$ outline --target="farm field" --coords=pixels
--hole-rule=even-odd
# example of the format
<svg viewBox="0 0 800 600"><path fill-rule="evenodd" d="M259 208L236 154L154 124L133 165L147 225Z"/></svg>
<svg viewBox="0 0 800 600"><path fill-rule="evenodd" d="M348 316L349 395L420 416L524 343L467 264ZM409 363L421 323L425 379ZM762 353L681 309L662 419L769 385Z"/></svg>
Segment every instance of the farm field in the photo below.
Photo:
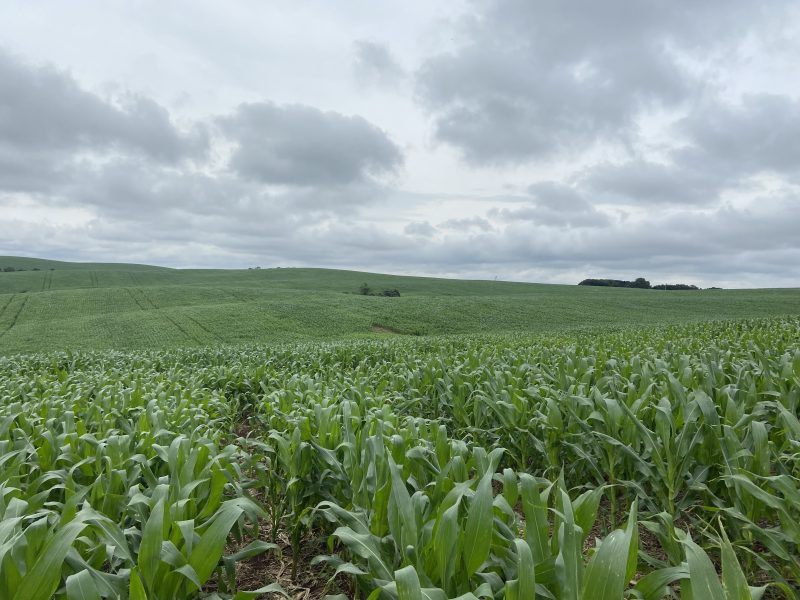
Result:
<svg viewBox="0 0 800 600"><path fill-rule="evenodd" d="M49 350L108 349L150 349L249 343L273 343L350 338L371 338L392 333L414 335L537 333L579 329L694 322L710 319L725 319L800 314L800 289L748 290L716 290L681 292L406 277L320 269L178 270L140 265L59 262L17 257L0 257L0 267L26 268L20 272L0 272L0 354ZM365 282L375 290L398 288L402 297L392 298L358 295L358 288Z"/></svg>
<svg viewBox="0 0 800 600"><path fill-rule="evenodd" d="M33 600L41 598L253 598L258 597L394 599L660 599L798 598L800 575L800 319L790 316L652 327L489 336L404 337L281 345L138 351L49 352L0 359L0 597Z"/></svg>
<svg viewBox="0 0 800 600"><path fill-rule="evenodd" d="M0 576L0 600L800 600L800 86L794 77L800 44L800 3L530 1L370 2L183 2L49 2L0 2Z"/></svg>

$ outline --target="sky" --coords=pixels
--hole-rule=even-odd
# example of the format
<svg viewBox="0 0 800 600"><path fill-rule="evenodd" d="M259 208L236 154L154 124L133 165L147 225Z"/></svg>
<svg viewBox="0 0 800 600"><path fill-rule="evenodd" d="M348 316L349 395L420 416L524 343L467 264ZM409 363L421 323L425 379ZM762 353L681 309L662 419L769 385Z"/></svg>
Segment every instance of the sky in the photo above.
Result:
<svg viewBox="0 0 800 600"><path fill-rule="evenodd" d="M800 287L800 4L784 0L603 0L404 1L364 0L114 1L6 0L0 12L0 253L82 261L137 262L179 267L310 266L449 277L571 283L593 276L726 287Z"/></svg>

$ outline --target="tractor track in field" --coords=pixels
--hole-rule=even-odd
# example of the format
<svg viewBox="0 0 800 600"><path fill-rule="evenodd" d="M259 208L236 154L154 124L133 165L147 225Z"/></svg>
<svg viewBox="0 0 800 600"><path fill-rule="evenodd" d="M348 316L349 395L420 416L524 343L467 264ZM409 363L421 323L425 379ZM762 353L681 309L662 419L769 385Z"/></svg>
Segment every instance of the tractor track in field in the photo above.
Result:
<svg viewBox="0 0 800 600"><path fill-rule="evenodd" d="M8 307L16 296L16 294L11 294L11 296L9 299L1 309L0 307L0 317L1 319L3 315Z"/></svg>
<svg viewBox="0 0 800 600"><path fill-rule="evenodd" d="M140 300L131 288L124 288L137 305L140 310L145 311L152 310L161 311L161 308L157 305L153 301L141 287L132 288L140 294L142 299ZM204 343L198 337L186 329L176 320L171 316L163 312L160 314L167 320L187 338L198 344ZM182 315L187 319L208 335L220 342L227 343L225 339L218 334L208 328L198 320L188 315ZM133 273L129 273L131 279L136 283L136 279ZM143 304L143 302L150 305L149 307Z"/></svg>
<svg viewBox="0 0 800 600"><path fill-rule="evenodd" d="M225 343L226 341L218 334L209 329L205 326L198 320L188 315L184 314L184 317L192 322L196 325L203 331L207 333L220 342Z"/></svg>
<svg viewBox="0 0 800 600"><path fill-rule="evenodd" d="M194 335L189 332L185 329L173 318L166 313L162 313L162 316L172 323L185 337L193 341L198 344L202 344L202 341Z"/></svg>
<svg viewBox="0 0 800 600"><path fill-rule="evenodd" d="M145 309L137 300L137 304L144 310L156 310L188 339L193 341L198 344L202 344L202 342L199 338L188 331L176 320L171 316L162 310L148 295L142 288L136 288L143 300L145 302L150 305L151 309Z"/></svg>
<svg viewBox="0 0 800 600"><path fill-rule="evenodd" d="M39 291L45 291L51 289L52 283L53 273L50 271L45 271L43 274L41 290Z"/></svg>
<svg viewBox="0 0 800 600"><path fill-rule="evenodd" d="M28 294L23 301L17 311L14 315L8 327L0 333L0 338L6 335L16 324L19 317L21 313L24 309L29 299Z"/></svg>
<svg viewBox="0 0 800 600"><path fill-rule="evenodd" d="M42 287L41 291L46 291L53 287L53 271L45 271L42 277Z"/></svg>
<svg viewBox="0 0 800 600"><path fill-rule="evenodd" d="M147 293L140 287L136 289L141 295L142 299L152 307L152 309L158 310L162 307L157 306L153 301Z"/></svg>
<svg viewBox="0 0 800 600"><path fill-rule="evenodd" d="M139 308L139 309L143 311L147 310L140 302L136 297L131 290L131 288L124 288Z"/></svg>

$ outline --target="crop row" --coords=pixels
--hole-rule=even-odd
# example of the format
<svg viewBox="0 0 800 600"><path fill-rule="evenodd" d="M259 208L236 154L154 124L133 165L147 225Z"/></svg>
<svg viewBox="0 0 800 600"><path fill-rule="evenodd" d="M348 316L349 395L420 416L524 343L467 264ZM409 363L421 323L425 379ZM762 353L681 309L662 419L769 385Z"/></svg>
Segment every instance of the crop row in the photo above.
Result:
<svg viewBox="0 0 800 600"><path fill-rule="evenodd" d="M373 599L578 598L760 598L765 592L797 599L800 576L800 321L790 318L546 337L471 337L153 352L29 355L0 360L0 598L250 598L283 590L266 579L261 590L240 591L235 563L276 551L279 533L287 535L295 562L312 540L327 539L328 549L314 560L330 579L329 592Z"/></svg>

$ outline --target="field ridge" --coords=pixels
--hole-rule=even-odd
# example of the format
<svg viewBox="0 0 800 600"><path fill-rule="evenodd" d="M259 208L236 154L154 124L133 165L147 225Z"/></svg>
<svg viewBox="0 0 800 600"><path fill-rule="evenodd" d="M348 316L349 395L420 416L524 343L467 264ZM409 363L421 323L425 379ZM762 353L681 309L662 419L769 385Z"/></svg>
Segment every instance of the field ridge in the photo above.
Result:
<svg viewBox="0 0 800 600"><path fill-rule="evenodd" d="M680 292L525 283L442 279L323 269L281 268L230 270L208 269L170 269L140 265L89 263L62 263L20 258L16 265L47 270L0 272L0 306L18 307L19 298L26 297L23 309L0 339L0 354L66 349L126 349L195 346L222 343L268 343L372 337L390 332L403 335L443 335L475 333L530 333L573 330L590 324L599 327L698 322L710 319L731 319L800 314L800 289L722 290ZM359 295L358 290L365 283L374 290L397 289L402 296L395 298ZM12 257L0 257L0 264L11 261Z"/></svg>

